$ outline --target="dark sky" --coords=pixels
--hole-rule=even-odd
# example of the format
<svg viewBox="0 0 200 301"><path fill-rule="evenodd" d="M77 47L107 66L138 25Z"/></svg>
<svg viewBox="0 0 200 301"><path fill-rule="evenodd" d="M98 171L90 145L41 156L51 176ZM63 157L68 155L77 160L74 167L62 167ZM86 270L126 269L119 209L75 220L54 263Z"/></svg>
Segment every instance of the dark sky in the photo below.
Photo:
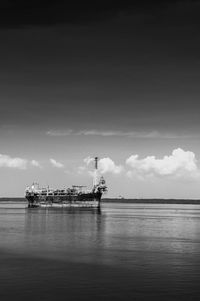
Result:
<svg viewBox="0 0 200 301"><path fill-rule="evenodd" d="M2 125L7 123L37 125L60 128L83 128L126 129L143 128L157 130L168 127L180 128L198 130L199 107L198 102L199 98L200 56L199 23L200 1L161 1L141 1L135 2L131 5L121 4L108 5L105 1L91 6L81 3L66 4L66 1L4 1L0 8L0 20L1 24L0 37L1 44L0 55L0 69L1 101L3 105L0 118Z"/></svg>
<svg viewBox="0 0 200 301"><path fill-rule="evenodd" d="M199 137L200 123L200 106L199 102L200 90L200 1L183 1L134 1L128 5L125 1L118 4L107 1L95 1L95 4L89 5L85 2L67 1L3 1L0 5L0 131L1 153L15 156L31 158L35 156L38 161L43 160L47 157L54 158L56 153L59 158L81 159L88 155L109 156L117 160L121 160L136 152L141 155L164 155L179 147L200 153Z"/></svg>
<svg viewBox="0 0 200 301"><path fill-rule="evenodd" d="M114 3L111 1L105 1L103 0L99 2L95 1L92 3L87 3L87 1L77 1L53 0L37 0L31 1L17 0L6 0L1 2L0 6L1 10L1 23L3 27L24 26L29 24L38 25L44 25L67 24L71 23L76 24L87 24L100 21L108 20L120 13L131 13L142 14L147 13L151 14L157 12L171 4L176 4L181 2L176 0L158 1L132 1L129 3L126 1L118 1Z"/></svg>

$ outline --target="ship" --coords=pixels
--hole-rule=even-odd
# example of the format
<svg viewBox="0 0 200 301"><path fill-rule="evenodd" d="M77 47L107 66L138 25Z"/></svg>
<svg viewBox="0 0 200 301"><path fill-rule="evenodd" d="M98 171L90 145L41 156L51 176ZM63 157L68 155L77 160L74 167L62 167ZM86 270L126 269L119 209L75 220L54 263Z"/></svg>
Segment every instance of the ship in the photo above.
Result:
<svg viewBox="0 0 200 301"><path fill-rule="evenodd" d="M73 185L70 188L56 189L49 188L49 186L45 188L40 188L39 184L34 182L31 187L26 187L25 192L25 197L28 202L28 208L47 207L89 207L100 208L101 204L101 198L103 193L107 192L107 188L106 183L103 177L99 177L98 168L98 157L94 157L94 161L93 184L91 189L86 189L86 186L80 185Z"/></svg>

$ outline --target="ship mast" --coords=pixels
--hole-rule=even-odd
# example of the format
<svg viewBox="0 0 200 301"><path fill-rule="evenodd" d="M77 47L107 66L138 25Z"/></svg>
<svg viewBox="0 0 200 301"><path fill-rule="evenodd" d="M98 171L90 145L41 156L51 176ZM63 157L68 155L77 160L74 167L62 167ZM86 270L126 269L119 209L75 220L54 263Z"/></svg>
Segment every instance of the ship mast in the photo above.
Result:
<svg viewBox="0 0 200 301"><path fill-rule="evenodd" d="M96 157L94 158L95 164L94 174L93 181L93 186L96 187L98 183L98 157Z"/></svg>

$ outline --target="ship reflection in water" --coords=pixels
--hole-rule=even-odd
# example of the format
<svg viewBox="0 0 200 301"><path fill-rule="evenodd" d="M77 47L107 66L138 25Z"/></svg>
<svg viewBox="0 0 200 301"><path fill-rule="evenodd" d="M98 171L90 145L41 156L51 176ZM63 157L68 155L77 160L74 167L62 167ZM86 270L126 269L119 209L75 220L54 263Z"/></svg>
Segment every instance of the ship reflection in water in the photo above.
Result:
<svg viewBox="0 0 200 301"><path fill-rule="evenodd" d="M101 237L103 230L103 219L101 216L101 208L76 208L72 207L70 208L43 208L33 209L27 208L25 216L25 232L27 245L26 247L32 251L34 250L34 254L39 256L59 259L73 261L87 261L87 255L90 249L90 261L93 250L92 246L94 245L98 246L101 241Z"/></svg>
<svg viewBox="0 0 200 301"><path fill-rule="evenodd" d="M14 204L6 205L0 204L0 248L1 252L0 261L1 266L0 273L0 292L1 300L112 300L198 300L200 291L199 285L200 273L200 205L137 204L103 203L101 211L88 208L25 208L24 204L18 205Z"/></svg>

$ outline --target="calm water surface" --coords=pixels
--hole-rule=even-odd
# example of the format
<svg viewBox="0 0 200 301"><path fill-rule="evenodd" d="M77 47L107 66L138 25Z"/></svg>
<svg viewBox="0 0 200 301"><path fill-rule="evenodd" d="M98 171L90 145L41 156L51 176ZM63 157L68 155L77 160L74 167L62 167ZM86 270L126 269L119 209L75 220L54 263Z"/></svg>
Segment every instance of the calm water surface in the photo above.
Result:
<svg viewBox="0 0 200 301"><path fill-rule="evenodd" d="M136 204L130 204L108 203L102 204L101 213L93 209L78 209L54 208L28 209L24 203L0 203L0 300L26 300L92 300L198 300L200 295L200 205Z"/></svg>

